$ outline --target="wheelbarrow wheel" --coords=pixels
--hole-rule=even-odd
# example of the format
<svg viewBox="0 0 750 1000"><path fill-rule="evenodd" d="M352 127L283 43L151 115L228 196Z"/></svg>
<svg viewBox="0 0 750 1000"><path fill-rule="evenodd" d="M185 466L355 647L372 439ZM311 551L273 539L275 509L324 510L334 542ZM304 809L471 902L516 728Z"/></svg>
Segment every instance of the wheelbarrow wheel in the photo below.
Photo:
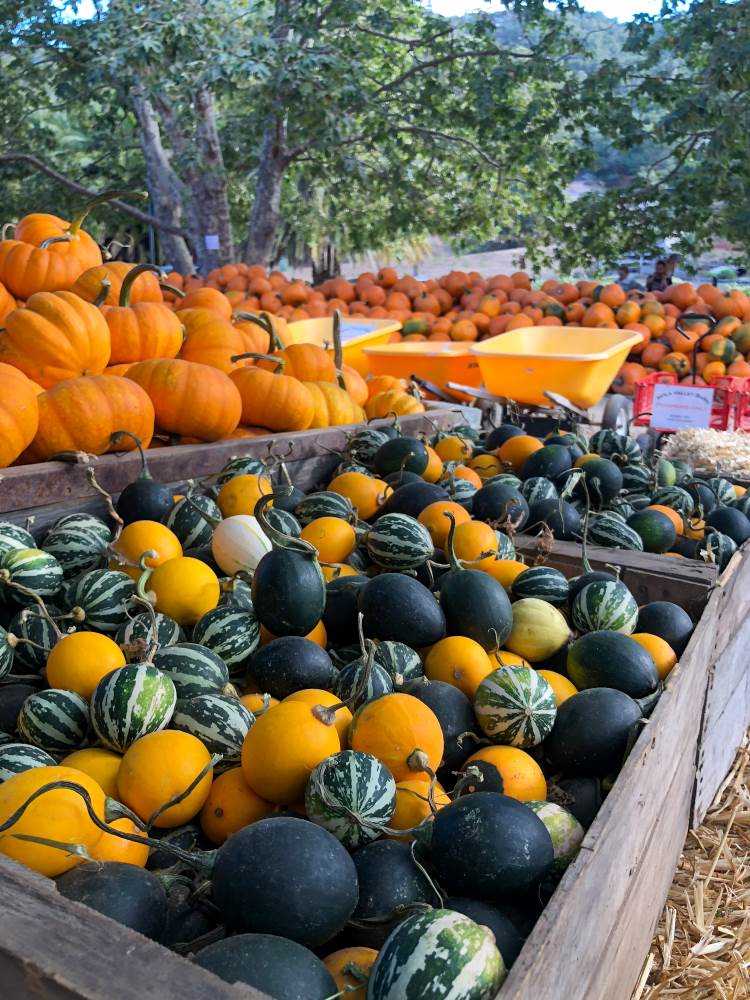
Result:
<svg viewBox="0 0 750 1000"><path fill-rule="evenodd" d="M631 416L631 403L627 397L620 395L612 395L607 398L602 414L601 425L602 429L611 429L624 434L628 434L628 422Z"/></svg>

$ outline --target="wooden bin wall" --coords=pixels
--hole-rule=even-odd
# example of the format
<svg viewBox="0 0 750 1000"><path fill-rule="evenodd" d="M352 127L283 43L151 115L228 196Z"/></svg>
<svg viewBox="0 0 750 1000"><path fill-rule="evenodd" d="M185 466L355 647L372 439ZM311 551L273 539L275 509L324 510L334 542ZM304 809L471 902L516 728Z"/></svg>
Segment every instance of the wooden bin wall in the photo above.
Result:
<svg viewBox="0 0 750 1000"><path fill-rule="evenodd" d="M693 812L712 797L735 753L724 734L730 720L736 734L747 711L734 708L730 686L743 677L741 651L749 632L750 563L738 554L715 586L715 570L692 562L593 548L590 557L595 566L617 563L639 602L674 598L692 608L696 616L708 598L701 620L679 666L671 673L666 690L585 839L581 853L543 913L499 995L497 1000L593 1000L628 1000L651 940ZM255 989L225 984L158 945L93 911L59 897L51 883L0 856L0 885L5 906L0 911L0 980L9 985L11 996L35 995L43 1000L130 1000L147 995L186 1000L203 997L269 1000ZM571 575L580 571L580 547L556 542L548 563ZM215 470L231 454L265 453L265 443L239 441L203 475ZM27 512L17 508L4 514L20 521ZM534 542L518 540L519 549L533 548ZM84 489L76 501L93 498ZM169 476L154 465L154 473L165 479ZM120 459L99 460L108 467ZM313 454L318 463L332 461ZM744 685L736 694L745 698ZM82 469L63 470L79 475ZM316 478L325 478L330 466Z"/></svg>

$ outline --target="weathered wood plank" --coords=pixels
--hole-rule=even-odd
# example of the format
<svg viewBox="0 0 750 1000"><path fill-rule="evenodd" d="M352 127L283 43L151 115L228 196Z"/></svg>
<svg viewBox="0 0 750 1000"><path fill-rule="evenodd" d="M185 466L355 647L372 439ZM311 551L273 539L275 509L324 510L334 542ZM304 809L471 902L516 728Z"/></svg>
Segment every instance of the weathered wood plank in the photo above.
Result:
<svg viewBox="0 0 750 1000"><path fill-rule="evenodd" d="M666 689L584 841L584 849L561 881L561 885L542 914L498 997L502 1000L551 1000L560 996L575 1000L593 997L621 1000L629 998L664 901L660 891L670 883L689 822L694 779L694 770L708 668L714 648L721 593L713 595L679 665L671 674ZM613 943L621 940L620 928L627 924L634 939L631 947L615 948ZM650 890L636 892L639 883Z"/></svg>
<svg viewBox="0 0 750 1000"><path fill-rule="evenodd" d="M645 553L589 545L588 556L593 569L601 569L614 566L622 568L620 576L630 589L639 604L660 600L669 600L682 605L697 619L703 608L707 590L715 584L718 570L715 565ZM578 543L555 540L547 561L570 577L578 575L582 572L582 546ZM514 539L515 548L530 560L538 548L538 540L534 537L521 535Z"/></svg>
<svg viewBox="0 0 750 1000"><path fill-rule="evenodd" d="M91 909L65 899L56 892L53 882L34 875L0 855L0 882L3 904L0 908L0 979L2 996L12 1000L32 997L36 1000L135 1000L150 997L167 1000L271 1000L265 994L246 986L228 984L170 951Z"/></svg>
<svg viewBox="0 0 750 1000"><path fill-rule="evenodd" d="M271 447L275 455L286 456L291 446L290 460L300 462L326 454L341 455L353 426L230 440L198 445L190 445L148 450L148 461L153 476L165 483L183 482L188 478L199 478L218 471L231 456L246 455L266 458ZM96 496L86 477L86 464L66 464L59 461L4 469L0 475L0 514ZM117 493L137 476L140 470L140 460L136 452L99 456L92 461L98 481L109 493ZM435 426L448 427L463 420L459 412L439 411L426 416L417 414L401 418L401 426L406 434L432 433Z"/></svg>

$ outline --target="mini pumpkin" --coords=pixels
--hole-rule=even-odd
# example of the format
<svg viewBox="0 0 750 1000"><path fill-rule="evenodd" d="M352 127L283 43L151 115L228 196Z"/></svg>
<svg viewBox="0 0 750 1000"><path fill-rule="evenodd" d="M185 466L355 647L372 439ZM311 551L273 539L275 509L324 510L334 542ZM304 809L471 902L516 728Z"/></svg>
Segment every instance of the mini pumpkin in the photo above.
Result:
<svg viewBox="0 0 750 1000"><path fill-rule="evenodd" d="M34 384L17 368L0 363L0 468L4 468L12 464L32 441L37 431L39 419L39 408Z"/></svg>
<svg viewBox="0 0 750 1000"><path fill-rule="evenodd" d="M114 305L103 305L101 309L110 331L111 348L110 365L130 363L157 358L172 358L177 356L183 344L183 327L177 315L161 301L150 301L130 302L135 283L150 272L159 270L150 265L139 265L128 272L122 282L118 302Z"/></svg>

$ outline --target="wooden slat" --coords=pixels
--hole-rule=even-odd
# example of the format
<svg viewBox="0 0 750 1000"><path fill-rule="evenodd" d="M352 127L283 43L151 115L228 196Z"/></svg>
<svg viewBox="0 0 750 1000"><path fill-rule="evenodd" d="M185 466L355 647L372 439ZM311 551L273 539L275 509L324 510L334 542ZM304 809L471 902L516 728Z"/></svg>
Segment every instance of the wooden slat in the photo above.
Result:
<svg viewBox="0 0 750 1000"><path fill-rule="evenodd" d="M184 482L187 478L200 478L219 471L228 459L237 455L265 458L271 446L275 455L286 456L291 445L290 461L299 462L327 455L341 456L349 435L355 428L351 426L321 429L292 433L149 450L147 454L149 466L153 477L165 483ZM69 464L58 461L4 469L0 475L0 515L56 504L63 504L75 499L86 500L96 496L86 477L86 464ZM92 461L98 481L108 492L116 494L137 477L140 470L140 460L136 452L100 456ZM439 411L426 416L417 414L400 418L404 434L432 433L435 426L445 428L462 421L461 412ZM373 426L388 422L376 421Z"/></svg>
<svg viewBox="0 0 750 1000"><path fill-rule="evenodd" d="M705 600L705 590L713 586L717 579L717 566L697 561L596 546L588 546L588 556L593 569L599 570L617 566L621 569L620 577L627 585L639 604L660 600L672 601L683 606L695 617L702 611ZM571 577L582 573L582 546L578 543L555 540L547 562ZM516 548L529 562L538 548L537 537L519 535L513 540Z"/></svg>
<svg viewBox="0 0 750 1000"><path fill-rule="evenodd" d="M721 590L716 589L679 665L671 672L666 689L584 840L584 847L541 916L499 995L499 1000L542 1000L598 998L629 1000L661 910L689 824L695 773L695 765L709 665L716 650L716 633L722 600ZM750 585L750 566L741 565L746 586Z"/></svg>
<svg viewBox="0 0 750 1000"><path fill-rule="evenodd" d="M748 669L748 622L750 618L750 590L747 567L750 560L747 546L734 556L717 587L718 612L716 622L716 649L710 661L697 767L696 785L691 824L696 827L701 823L718 789L729 770L750 725L750 673Z"/></svg>
<svg viewBox="0 0 750 1000"><path fill-rule="evenodd" d="M33 874L0 854L0 880L2 904L0 908L0 995L9 1000L112 1000L208 1000L271 1000L264 994L245 985L230 985L150 940L89 908L66 899L57 893L54 882Z"/></svg>

